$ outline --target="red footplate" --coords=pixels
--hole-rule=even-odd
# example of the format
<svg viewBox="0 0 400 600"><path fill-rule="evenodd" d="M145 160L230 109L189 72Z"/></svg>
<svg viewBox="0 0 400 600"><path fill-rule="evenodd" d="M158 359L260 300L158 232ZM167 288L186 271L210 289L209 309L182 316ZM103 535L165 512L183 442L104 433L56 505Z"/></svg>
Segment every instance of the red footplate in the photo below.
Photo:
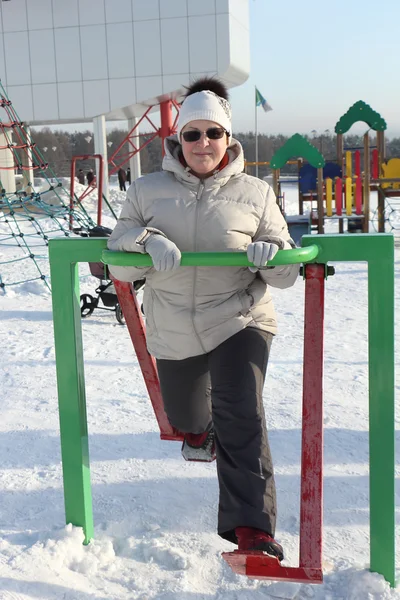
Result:
<svg viewBox="0 0 400 600"><path fill-rule="evenodd" d="M228 553L222 553L222 556L235 573L258 579L282 580L294 582L322 583L323 579L322 570L317 568L293 567L283 567L277 558L258 551L241 552L236 550Z"/></svg>

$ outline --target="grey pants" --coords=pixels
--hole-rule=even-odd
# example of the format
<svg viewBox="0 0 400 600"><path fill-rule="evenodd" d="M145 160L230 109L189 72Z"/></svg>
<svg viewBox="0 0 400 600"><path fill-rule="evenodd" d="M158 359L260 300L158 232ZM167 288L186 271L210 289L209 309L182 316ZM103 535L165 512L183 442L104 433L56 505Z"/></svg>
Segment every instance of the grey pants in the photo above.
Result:
<svg viewBox="0 0 400 600"><path fill-rule="evenodd" d="M235 527L242 526L258 528L274 536L276 520L276 499L272 460L268 440L262 397L266 371L273 335L250 327L234 335L209 353L182 360L156 360L164 405L170 423L183 432L200 433L206 430L212 423L215 431L218 479L220 491L218 521L218 533L223 538L236 543Z"/></svg>

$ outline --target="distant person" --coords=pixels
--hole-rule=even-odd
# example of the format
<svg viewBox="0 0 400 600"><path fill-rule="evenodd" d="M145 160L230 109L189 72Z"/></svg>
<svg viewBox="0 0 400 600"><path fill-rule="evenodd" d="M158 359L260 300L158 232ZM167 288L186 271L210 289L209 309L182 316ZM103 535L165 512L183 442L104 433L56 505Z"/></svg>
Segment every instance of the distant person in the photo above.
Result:
<svg viewBox="0 0 400 600"><path fill-rule="evenodd" d="M124 169L122 168L121 167L118 171L118 179L120 191L126 191L126 185L127 175Z"/></svg>
<svg viewBox="0 0 400 600"><path fill-rule="evenodd" d="M85 177L84 173L82 169L79 169L77 176L78 182L83 185L85 184Z"/></svg>
<svg viewBox="0 0 400 600"><path fill-rule="evenodd" d="M89 186L94 184L93 183L95 178L94 173L92 169L90 169L87 174L86 176L87 180L87 183Z"/></svg>
<svg viewBox="0 0 400 600"><path fill-rule="evenodd" d="M126 179L128 184L131 185L131 171L129 167L128 167L126 175Z"/></svg>

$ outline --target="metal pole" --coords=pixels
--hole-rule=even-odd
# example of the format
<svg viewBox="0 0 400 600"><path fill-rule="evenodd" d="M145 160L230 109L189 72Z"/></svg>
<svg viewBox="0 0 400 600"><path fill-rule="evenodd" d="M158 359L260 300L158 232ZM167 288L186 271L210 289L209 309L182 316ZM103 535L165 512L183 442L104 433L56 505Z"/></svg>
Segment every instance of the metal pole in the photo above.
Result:
<svg viewBox="0 0 400 600"><path fill-rule="evenodd" d="M160 114L161 124L159 134L161 138L162 144L162 155L164 156L165 152L164 147L164 142L167 137L171 135L173 126L172 102L169 100L160 103Z"/></svg>
<svg viewBox="0 0 400 600"><path fill-rule="evenodd" d="M89 456L82 341L78 266L76 262L66 262L60 254L60 247L49 245L50 266L52 285L53 316L56 360L60 432L66 523L83 528L86 544L93 536L94 529L93 520Z"/></svg>
<svg viewBox="0 0 400 600"><path fill-rule="evenodd" d="M131 172L131 182L135 181L137 178L141 177L141 156L139 151L135 152L137 153L131 155L129 161L129 165ZM128 128L130 132L135 131L137 138L138 142L138 146L140 146L139 127L139 118L135 117L128 120Z"/></svg>
<svg viewBox="0 0 400 600"><path fill-rule="evenodd" d="M363 230L364 234L369 232L369 224L370 202L370 154L369 133L367 132L364 136L364 174L363 199L364 209Z"/></svg>
<svg viewBox="0 0 400 600"><path fill-rule="evenodd" d="M97 181L97 187L101 190L108 202L109 198L108 162L108 150L106 136L106 122L104 114L99 116L93 118L93 129L94 141L95 155L99 155L103 157L104 161L103 166L96 163Z"/></svg>
<svg viewBox="0 0 400 600"><path fill-rule="evenodd" d="M376 247L376 259L368 262L368 318L369 340L369 423L370 471L370 570L381 574L394 586L396 582L395 563L395 414L394 336L394 243L391 248L379 251Z"/></svg>
<svg viewBox="0 0 400 600"><path fill-rule="evenodd" d="M258 162L259 158L258 153L258 123L257 108L256 87L255 90L255 162L256 160L255 176L258 177Z"/></svg>
<svg viewBox="0 0 400 600"><path fill-rule="evenodd" d="M343 134L337 134L337 160L338 164L342 170L342 178L344 178L343 169L343 155L344 147ZM343 219L339 219L339 233L343 233L344 231L344 226ZM341 199L336 199L336 204L338 204L338 200L340 200L340 205L342 206L343 201L342 194L340 198ZM336 195L336 190L335 192L335 197Z"/></svg>
<svg viewBox="0 0 400 600"><path fill-rule="evenodd" d="M299 566L304 567L309 567L322 569L322 525L323 519L322 502L323 480L323 341L325 264L320 264L305 265L305 282L304 356L303 369L303 411L302 434L301 498L300 519L300 551Z"/></svg>

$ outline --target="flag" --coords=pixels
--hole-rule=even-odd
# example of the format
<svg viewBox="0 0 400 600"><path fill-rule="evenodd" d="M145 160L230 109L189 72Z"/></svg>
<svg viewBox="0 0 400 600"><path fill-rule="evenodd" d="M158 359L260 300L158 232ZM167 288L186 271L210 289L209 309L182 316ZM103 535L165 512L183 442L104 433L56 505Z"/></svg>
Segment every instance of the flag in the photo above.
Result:
<svg viewBox="0 0 400 600"><path fill-rule="evenodd" d="M257 88L255 88L256 92L256 106L262 106L263 110L266 112L273 110L272 108L265 99L262 95Z"/></svg>

